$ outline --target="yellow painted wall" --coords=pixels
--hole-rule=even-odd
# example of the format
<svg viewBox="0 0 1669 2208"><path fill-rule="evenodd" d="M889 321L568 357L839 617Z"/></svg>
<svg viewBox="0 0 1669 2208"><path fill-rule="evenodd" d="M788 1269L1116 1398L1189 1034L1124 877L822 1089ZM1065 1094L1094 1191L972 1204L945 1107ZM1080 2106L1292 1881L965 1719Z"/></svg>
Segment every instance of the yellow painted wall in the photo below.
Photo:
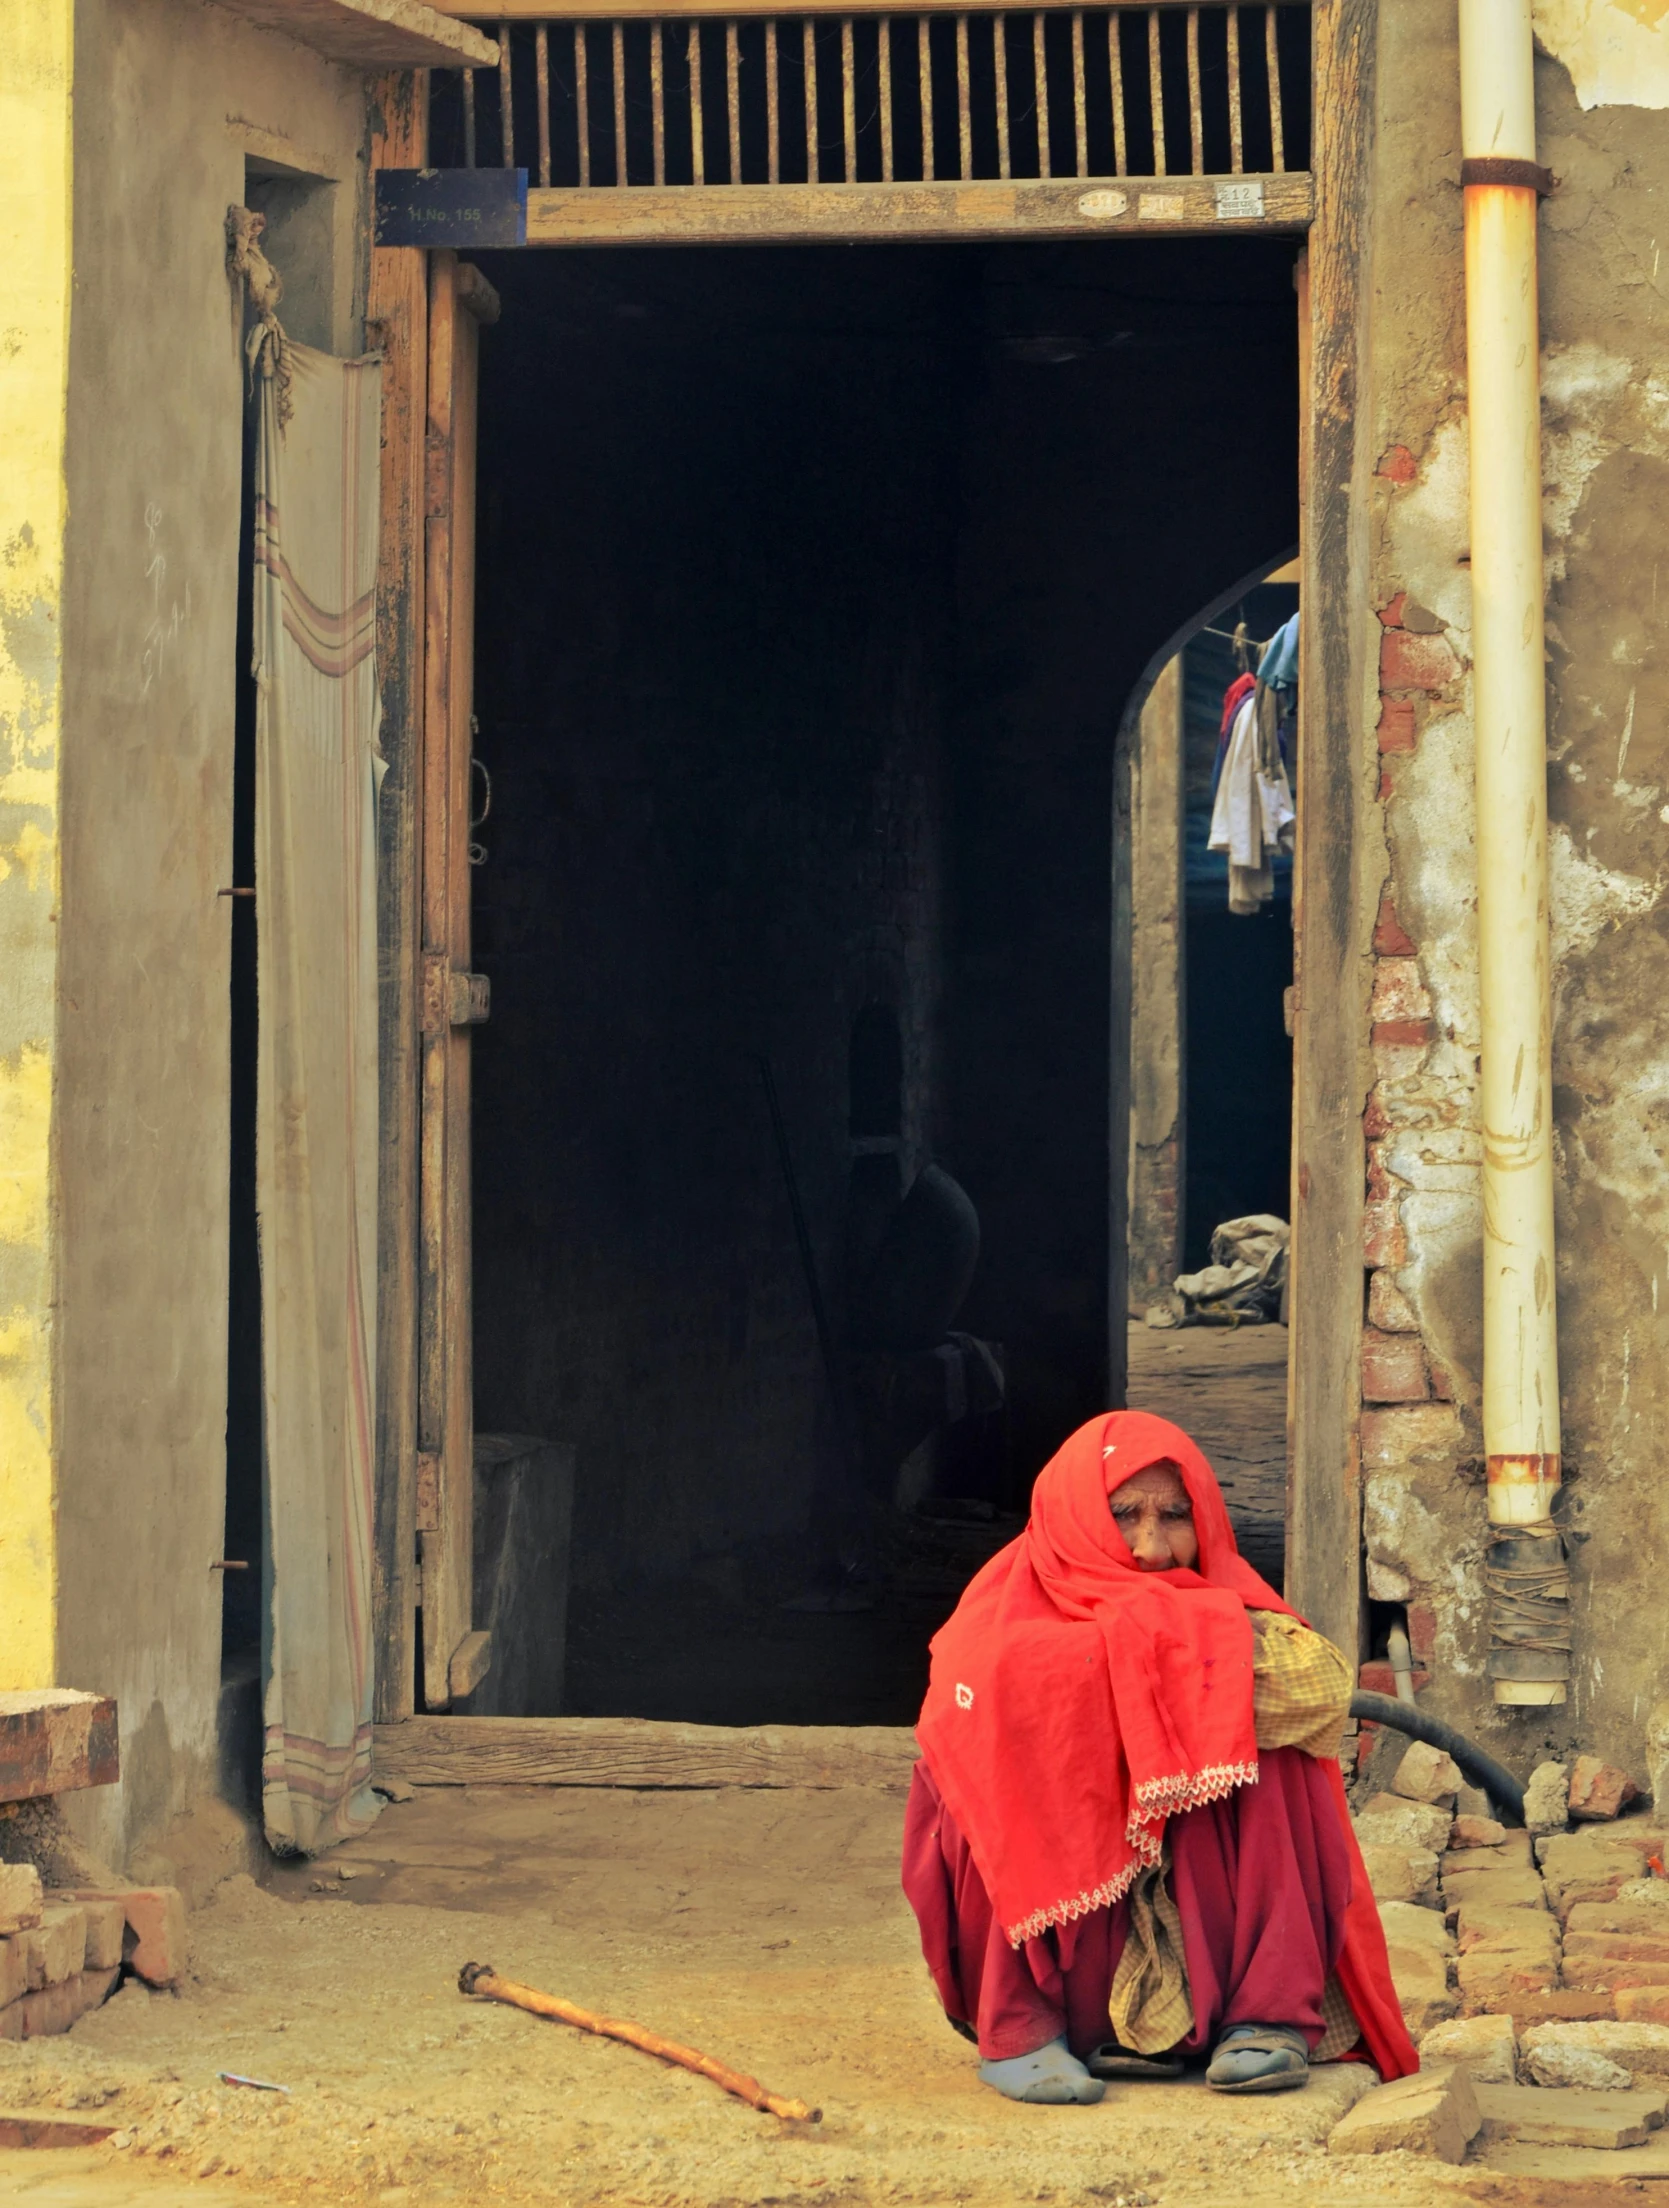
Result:
<svg viewBox="0 0 1669 2208"><path fill-rule="evenodd" d="M52 1418L53 1312L56 1273L51 1128L55 1043L61 627L65 493L64 454L70 299L71 54L73 0L0 0L0 513L0 1689L50 1683L55 1663L56 1544Z"/></svg>

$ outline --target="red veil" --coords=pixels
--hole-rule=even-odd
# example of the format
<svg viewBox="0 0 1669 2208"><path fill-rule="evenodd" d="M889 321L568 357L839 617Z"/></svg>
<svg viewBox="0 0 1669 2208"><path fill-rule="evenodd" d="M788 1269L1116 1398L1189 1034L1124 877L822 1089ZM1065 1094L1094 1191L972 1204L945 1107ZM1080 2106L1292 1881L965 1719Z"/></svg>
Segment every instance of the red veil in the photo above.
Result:
<svg viewBox="0 0 1669 2208"><path fill-rule="evenodd" d="M916 1731L932 1775L969 1845L998 1917L1013 1945L1119 1899L1144 1865L1159 1861L1166 1818L1222 1797L1259 1776L1252 1710L1252 1608L1297 1615L1239 1555L1219 1486L1203 1454L1178 1427L1147 1413L1109 1413L1078 1430L1038 1476L1026 1531L982 1568L933 1642L930 1684ZM1382 1931L1334 1762L1328 1768L1352 1863L1352 1894L1337 1977L1361 2024L1369 2056L1387 2079L1419 2067L1392 1986ZM1195 1570L1138 1571L1108 1509L1107 1496L1131 1476L1162 1461L1177 1465L1190 1498L1200 1553Z"/></svg>

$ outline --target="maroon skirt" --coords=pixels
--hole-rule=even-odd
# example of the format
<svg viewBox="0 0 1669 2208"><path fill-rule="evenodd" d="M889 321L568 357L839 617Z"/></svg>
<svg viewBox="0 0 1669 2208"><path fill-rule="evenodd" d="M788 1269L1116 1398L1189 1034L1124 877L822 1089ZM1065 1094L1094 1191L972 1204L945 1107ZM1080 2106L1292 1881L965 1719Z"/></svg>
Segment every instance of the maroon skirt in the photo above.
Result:
<svg viewBox="0 0 1669 2208"><path fill-rule="evenodd" d="M1232 2024L1284 2024L1303 2031L1313 2049L1323 2035L1322 1992L1341 1950L1351 1889L1350 1857L1326 1777L1311 1756L1291 1748L1261 1752L1259 1783L1169 1821L1170 1887L1181 1919L1194 2026L1182 2052L1203 2052ZM948 2018L976 2034L981 2056L997 2061L1029 2052L1062 2035L1080 2058L1110 2038L1109 1997L1127 1929L1128 1901L1101 1908L1013 1949L997 1921L971 1852L923 1761L916 1765L905 1821L902 1884L918 1920L925 1958Z"/></svg>

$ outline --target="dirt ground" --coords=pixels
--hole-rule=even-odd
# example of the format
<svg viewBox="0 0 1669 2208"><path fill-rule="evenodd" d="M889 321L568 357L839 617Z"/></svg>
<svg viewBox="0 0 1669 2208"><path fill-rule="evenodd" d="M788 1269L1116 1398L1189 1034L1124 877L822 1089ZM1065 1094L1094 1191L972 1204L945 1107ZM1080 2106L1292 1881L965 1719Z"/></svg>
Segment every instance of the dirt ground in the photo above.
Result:
<svg viewBox="0 0 1669 2208"><path fill-rule="evenodd" d="M1301 2094L1233 2102L1197 2083L1113 2087L1097 2109L1015 2107L977 2083L973 2052L938 2014L896 1875L903 1795L875 1788L823 1792L435 1789L387 1810L367 1839L324 1864L229 1880L194 1917L192 1974L178 1997L126 1989L62 2040L0 2046L0 2106L92 2110L122 2127L103 2148L0 2152L0 2195L41 2208L154 2208L179 2201L533 2202L723 2208L770 2203L1082 2203L1084 2208L1183 2208L1224 2203L1406 2208L1473 2198L1517 2204L1573 2196L1400 2156L1356 2163L1326 2157L1326 2131L1367 2082L1359 2068L1319 2069ZM457 1970L468 1959L698 2045L823 2108L820 2125L785 2125L641 2054L456 1992ZM222 2069L287 2086L280 2095L220 2085Z"/></svg>

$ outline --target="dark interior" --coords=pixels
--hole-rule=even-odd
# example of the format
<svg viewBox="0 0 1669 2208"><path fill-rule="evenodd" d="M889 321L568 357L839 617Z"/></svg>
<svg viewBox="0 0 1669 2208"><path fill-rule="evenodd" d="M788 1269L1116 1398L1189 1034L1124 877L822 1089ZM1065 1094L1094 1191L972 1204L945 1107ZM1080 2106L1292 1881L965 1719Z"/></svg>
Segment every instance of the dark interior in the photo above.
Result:
<svg viewBox="0 0 1669 2208"><path fill-rule="evenodd" d="M1106 1405L1122 1292L1109 1254L1114 740L1123 705L1154 655L1227 588L1296 541L1296 326L1291 241L1249 238L940 248L693 249L481 255L504 312L483 334L477 628L478 751L493 786L474 883L475 963L492 977L492 1017L473 1042L477 1428L544 1435L577 1451L567 1709L730 1722L905 1722L916 1713L931 1632L976 1564L1015 1529L1034 1473L1071 1428Z"/></svg>

